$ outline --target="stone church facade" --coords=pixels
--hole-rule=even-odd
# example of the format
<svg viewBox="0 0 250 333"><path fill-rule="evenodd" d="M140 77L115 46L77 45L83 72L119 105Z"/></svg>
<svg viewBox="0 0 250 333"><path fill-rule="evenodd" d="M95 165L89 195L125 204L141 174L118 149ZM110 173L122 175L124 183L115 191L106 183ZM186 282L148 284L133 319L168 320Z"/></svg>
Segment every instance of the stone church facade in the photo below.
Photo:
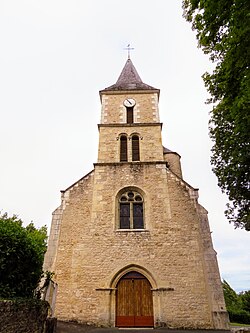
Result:
<svg viewBox="0 0 250 333"><path fill-rule="evenodd" d="M217 261L210 234L207 212L198 202L198 191L183 180L179 155L162 146L161 128L158 105L160 91L142 82L142 81L129 57L116 83L100 92L101 102L101 122L98 126L99 130L99 139L98 160L93 170L62 192L61 205L54 211L44 269L56 272L54 279L58 285L56 301L56 316L61 320L72 320L107 327L150 327L228 329L228 323Z"/></svg>

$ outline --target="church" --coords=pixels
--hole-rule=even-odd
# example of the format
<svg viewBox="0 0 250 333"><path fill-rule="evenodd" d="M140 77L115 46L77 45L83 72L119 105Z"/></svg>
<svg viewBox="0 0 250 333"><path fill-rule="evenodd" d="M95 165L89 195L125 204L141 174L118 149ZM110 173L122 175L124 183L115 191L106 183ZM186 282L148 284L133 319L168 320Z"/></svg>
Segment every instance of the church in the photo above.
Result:
<svg viewBox="0 0 250 333"><path fill-rule="evenodd" d="M61 204L53 213L48 248L45 258L44 269L55 272L54 280L57 284L55 315L60 320L69 321L73 320L91 325L110 327L156 327L200 329L228 329L228 319L215 251L213 247L206 209L198 203L198 190L190 185L183 179L179 154L163 146L161 133L162 127L159 115L159 98L160 90L143 82L129 56L116 83L100 91L101 107L101 121L98 125L99 137L98 160L94 165L94 169L66 189L61 192Z"/></svg>

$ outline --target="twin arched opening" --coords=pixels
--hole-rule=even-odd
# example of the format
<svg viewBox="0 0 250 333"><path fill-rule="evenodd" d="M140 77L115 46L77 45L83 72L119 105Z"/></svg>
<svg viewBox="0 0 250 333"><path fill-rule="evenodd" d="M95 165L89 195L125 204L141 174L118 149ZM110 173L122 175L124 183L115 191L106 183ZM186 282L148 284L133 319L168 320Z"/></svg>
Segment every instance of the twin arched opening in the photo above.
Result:
<svg viewBox="0 0 250 333"><path fill-rule="evenodd" d="M126 162L128 161L128 137L125 135L121 135L120 138L120 161L122 162ZM140 152L139 137L137 134L133 134L129 139L131 138L132 142L132 161L140 161Z"/></svg>

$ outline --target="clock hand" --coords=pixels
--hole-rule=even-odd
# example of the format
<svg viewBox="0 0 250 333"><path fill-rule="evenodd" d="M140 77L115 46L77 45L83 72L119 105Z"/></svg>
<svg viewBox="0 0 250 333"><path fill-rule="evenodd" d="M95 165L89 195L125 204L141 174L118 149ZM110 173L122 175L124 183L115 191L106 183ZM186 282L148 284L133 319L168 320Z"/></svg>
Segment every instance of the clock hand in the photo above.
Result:
<svg viewBox="0 0 250 333"><path fill-rule="evenodd" d="M133 103L128 99L127 100L129 104L131 104Z"/></svg>

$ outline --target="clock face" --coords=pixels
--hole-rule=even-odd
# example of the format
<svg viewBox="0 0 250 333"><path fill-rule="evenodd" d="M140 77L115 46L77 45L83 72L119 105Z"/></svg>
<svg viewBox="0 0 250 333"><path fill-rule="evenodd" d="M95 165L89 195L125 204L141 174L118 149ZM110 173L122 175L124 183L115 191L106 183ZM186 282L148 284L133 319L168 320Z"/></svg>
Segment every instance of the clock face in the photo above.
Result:
<svg viewBox="0 0 250 333"><path fill-rule="evenodd" d="M125 107L132 107L136 104L135 100L131 98L126 98L128 99L125 99L123 103Z"/></svg>

